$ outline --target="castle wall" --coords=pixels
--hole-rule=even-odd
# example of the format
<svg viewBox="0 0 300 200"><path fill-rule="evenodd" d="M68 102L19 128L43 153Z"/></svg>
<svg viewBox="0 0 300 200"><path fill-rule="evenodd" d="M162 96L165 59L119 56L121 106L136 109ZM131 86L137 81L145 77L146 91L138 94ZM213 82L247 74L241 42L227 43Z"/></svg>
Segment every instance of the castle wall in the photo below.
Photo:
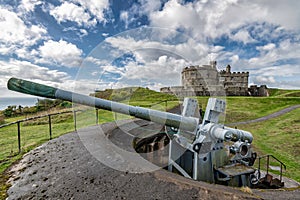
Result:
<svg viewBox="0 0 300 200"><path fill-rule="evenodd" d="M223 81L223 84L227 95L230 96L247 96L248 94L248 83L249 73L247 72L227 72L221 71L220 73L221 81Z"/></svg>

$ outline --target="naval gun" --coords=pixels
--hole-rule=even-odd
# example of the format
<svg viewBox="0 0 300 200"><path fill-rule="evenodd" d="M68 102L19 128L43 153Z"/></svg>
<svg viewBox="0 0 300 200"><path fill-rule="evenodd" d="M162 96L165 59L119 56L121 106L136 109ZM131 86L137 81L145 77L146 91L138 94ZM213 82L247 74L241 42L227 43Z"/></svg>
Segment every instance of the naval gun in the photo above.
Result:
<svg viewBox="0 0 300 200"><path fill-rule="evenodd" d="M184 98L182 115L129 105L64 90L49 86L11 77L7 84L8 89L19 92L32 95L55 99L59 99L93 107L120 113L161 124L165 125L167 134L172 137L169 145L168 166L168 170L178 172L184 176L195 180L227 185L234 186L253 186L258 183L258 178L255 174L256 170L252 167L256 158L256 153L252 151L251 144L253 140L252 134L246 131L228 127L219 123L219 118L225 111L226 103L223 99L213 98L209 98L203 119L199 120L198 104L197 100L190 98ZM231 142L230 146L224 144Z"/></svg>

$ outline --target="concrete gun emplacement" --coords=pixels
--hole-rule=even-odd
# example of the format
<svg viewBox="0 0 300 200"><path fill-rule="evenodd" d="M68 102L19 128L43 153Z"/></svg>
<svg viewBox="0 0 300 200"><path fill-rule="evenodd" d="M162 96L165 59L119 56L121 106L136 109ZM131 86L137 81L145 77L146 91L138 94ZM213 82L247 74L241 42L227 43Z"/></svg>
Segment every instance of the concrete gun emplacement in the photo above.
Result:
<svg viewBox="0 0 300 200"><path fill-rule="evenodd" d="M209 98L203 119L199 120L198 104L197 100L190 98L185 98L183 104L183 110L181 115L134 106L129 105L80 94L16 78L11 78L7 85L8 89L27 94L55 99L59 99L93 107L120 113L161 124L166 125L167 134L172 136L169 147L168 169L171 171L176 171L184 176L195 180L227 185L234 186L255 186L258 182L259 177L257 177L256 169L252 167L256 158L256 153L252 151L251 144L253 140L252 134L246 131L228 127L219 123L219 118L225 111L226 103L223 99L213 98ZM232 146L224 145L230 142Z"/></svg>

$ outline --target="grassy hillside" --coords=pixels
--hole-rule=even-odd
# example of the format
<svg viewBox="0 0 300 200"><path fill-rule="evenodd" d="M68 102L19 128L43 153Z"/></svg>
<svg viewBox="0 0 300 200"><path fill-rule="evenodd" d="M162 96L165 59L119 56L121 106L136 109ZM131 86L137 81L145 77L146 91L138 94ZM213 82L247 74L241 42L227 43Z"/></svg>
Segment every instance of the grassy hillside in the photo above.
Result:
<svg viewBox="0 0 300 200"><path fill-rule="evenodd" d="M226 100L227 100L226 119L226 123L230 123L235 122L250 120L254 119L271 114L275 112L294 105L300 104L300 98L292 97L285 97L287 98L281 97L227 97Z"/></svg>
<svg viewBox="0 0 300 200"><path fill-rule="evenodd" d="M279 89L271 88L269 89L268 89L270 97L300 97L300 90L293 90Z"/></svg>
<svg viewBox="0 0 300 200"><path fill-rule="evenodd" d="M254 138L253 145L256 150L261 154L270 154L274 155L284 163L287 165L287 169L284 175L292 178L300 182L300 109L297 109L291 112L264 122L255 123L246 125L240 125L238 128L249 131L253 134Z"/></svg>
<svg viewBox="0 0 300 200"><path fill-rule="evenodd" d="M226 124L230 123L243 121L250 120L265 116L271 114L275 112L294 105L300 104L300 98L296 97L234 97L230 96L225 98L227 106L226 107L226 115L225 122ZM197 97L200 106L205 110L207 103L209 97Z"/></svg>
<svg viewBox="0 0 300 200"><path fill-rule="evenodd" d="M127 87L129 88L115 89L107 89L103 91L99 91L93 94L93 96L106 99L117 101L146 101L150 102L151 101L156 102L166 100L173 100L178 99L173 95L171 95L154 91L146 88L138 87Z"/></svg>

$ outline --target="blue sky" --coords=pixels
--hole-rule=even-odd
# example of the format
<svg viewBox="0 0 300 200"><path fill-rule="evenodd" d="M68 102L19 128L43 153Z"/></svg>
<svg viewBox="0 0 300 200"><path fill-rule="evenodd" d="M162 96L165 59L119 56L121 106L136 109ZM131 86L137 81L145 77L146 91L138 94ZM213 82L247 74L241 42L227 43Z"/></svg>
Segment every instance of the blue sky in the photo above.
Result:
<svg viewBox="0 0 300 200"><path fill-rule="evenodd" d="M169 0L71 0L67 1L53 0L48 1L38 0L1 0L0 11L0 95L4 97L25 96L6 90L6 82L11 77L17 77L87 94L95 89L113 88L131 86L142 86L157 90L165 86L180 85L180 73L183 68L189 65L208 64L210 60L217 60L219 69L224 69L227 64L231 65L233 71L250 71L250 84L266 84L270 87L287 88L293 89L300 88L300 0L204 0L199 1Z"/></svg>

